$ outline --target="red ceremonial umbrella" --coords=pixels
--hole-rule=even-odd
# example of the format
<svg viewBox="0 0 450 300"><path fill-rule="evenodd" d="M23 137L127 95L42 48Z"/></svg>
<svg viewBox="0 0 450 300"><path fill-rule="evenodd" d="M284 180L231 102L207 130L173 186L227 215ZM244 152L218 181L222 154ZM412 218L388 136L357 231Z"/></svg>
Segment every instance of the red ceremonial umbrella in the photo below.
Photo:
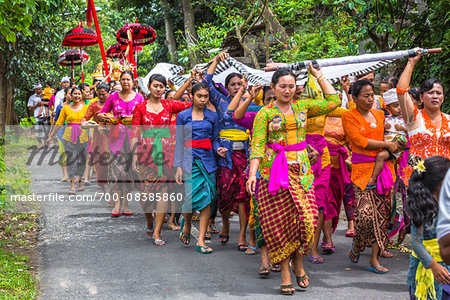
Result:
<svg viewBox="0 0 450 300"><path fill-rule="evenodd" d="M90 46L94 45L98 43L98 37L95 31L90 28L85 28L80 22L79 26L67 32L63 40L62 46L76 47L80 47L80 50L82 50L81 47ZM82 70L82 82L84 82L83 62L81 62Z"/></svg>
<svg viewBox="0 0 450 300"><path fill-rule="evenodd" d="M107 57L112 58L112 59L117 58L124 54L127 48L128 47L121 44L117 43L108 47L107 51L106 52ZM134 54L135 53L140 52L144 49L140 46L134 46L133 49Z"/></svg>
<svg viewBox="0 0 450 300"><path fill-rule="evenodd" d="M74 78L74 66L77 65L81 65L87 63L89 60L89 56L85 51L78 49L73 49L64 51L59 55L58 60L58 64L62 65L63 66L71 66L72 68L72 78Z"/></svg>
<svg viewBox="0 0 450 300"><path fill-rule="evenodd" d="M142 24L137 23L136 19L136 23L127 24L119 30L116 37L118 42L131 48L131 47L144 46L154 42L156 38L156 34L154 29L150 26ZM133 51L129 51L129 59L131 64L133 65L135 78L137 76L136 63L134 59Z"/></svg>

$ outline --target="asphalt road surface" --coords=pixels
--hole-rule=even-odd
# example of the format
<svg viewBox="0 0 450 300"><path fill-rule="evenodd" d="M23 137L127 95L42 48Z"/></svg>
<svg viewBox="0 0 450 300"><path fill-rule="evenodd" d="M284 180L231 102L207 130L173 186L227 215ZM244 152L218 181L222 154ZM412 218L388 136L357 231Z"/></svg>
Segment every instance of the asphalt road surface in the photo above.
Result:
<svg viewBox="0 0 450 300"><path fill-rule="evenodd" d="M210 245L215 251L209 255L201 255L195 251L195 237L187 247L178 240L178 232L172 231L164 224L163 237L166 241L166 246L156 247L150 238L145 235L145 219L137 202L130 202L130 208L136 212L134 216L112 218L105 202L93 201L44 201L41 205L40 230L38 241L40 264L41 299L202 299L211 298L242 299L265 299L282 298L279 291L280 273L272 273L269 279L260 279L257 274L260 263L259 250L257 255L249 256L237 250L238 216L231 218L230 240L226 246L219 245L218 235L213 235ZM392 249L395 257L381 260L382 264L390 269L390 273L379 275L365 270L371 252L367 251L361 255L359 265L350 263L347 255L352 240L344 237L346 222L341 222L333 237L337 252L325 257L325 264L313 265L305 257L305 268L310 277L310 287L304 292L297 290L294 296L310 299L409 299L405 278L410 256ZM50 166L44 164L40 166L31 165L34 193L44 195L66 195L70 184L59 182L61 172L58 165ZM92 182L81 195L93 194L97 189L96 182ZM222 223L219 217L216 222L219 229ZM198 229L198 222L193 225Z"/></svg>

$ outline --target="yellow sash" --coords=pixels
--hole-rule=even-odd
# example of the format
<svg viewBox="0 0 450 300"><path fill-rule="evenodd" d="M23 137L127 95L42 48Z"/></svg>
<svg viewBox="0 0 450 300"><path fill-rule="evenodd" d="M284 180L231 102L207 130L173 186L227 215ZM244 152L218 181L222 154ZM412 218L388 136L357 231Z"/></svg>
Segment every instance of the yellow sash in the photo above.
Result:
<svg viewBox="0 0 450 300"><path fill-rule="evenodd" d="M434 276L431 269L426 269L420 261L416 273L416 284L415 297L419 300L424 300L428 299L428 295L432 299L436 299L436 294L434 284ZM439 245L436 238L431 240L424 240L423 244L428 252L436 262L441 262L443 261L440 255ZM412 255L416 258L419 257L412 251Z"/></svg>
<svg viewBox="0 0 450 300"><path fill-rule="evenodd" d="M235 129L224 129L226 130L222 130L219 134L220 138L227 139L233 141L245 141L249 139L249 131L245 132L241 130Z"/></svg>

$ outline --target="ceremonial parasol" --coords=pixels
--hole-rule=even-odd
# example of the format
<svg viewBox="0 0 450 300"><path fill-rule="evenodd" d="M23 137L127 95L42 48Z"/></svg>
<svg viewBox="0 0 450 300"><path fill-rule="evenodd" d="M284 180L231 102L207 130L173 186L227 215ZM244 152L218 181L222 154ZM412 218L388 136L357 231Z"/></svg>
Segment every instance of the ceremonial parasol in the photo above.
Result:
<svg viewBox="0 0 450 300"><path fill-rule="evenodd" d="M128 46L128 49L132 49L132 47L139 46L144 46L154 42L156 38L156 34L154 29L150 26L138 23L136 19L135 23L127 24L122 28L118 32L116 37L118 42L123 45ZM132 64L135 77L137 77L137 65L134 58L133 51L128 50L128 57L131 64Z"/></svg>
<svg viewBox="0 0 450 300"><path fill-rule="evenodd" d="M113 59L116 58L121 57L119 56L124 55L127 48L127 46L117 43L108 47L107 51L106 52L106 56ZM140 46L133 46L133 52L135 53L140 52L144 49Z"/></svg>
<svg viewBox="0 0 450 300"><path fill-rule="evenodd" d="M74 78L74 66L77 65L81 65L87 63L89 60L89 55L84 51L80 49L73 49L64 51L59 55L58 60L58 64L62 65L63 66L71 66L72 68L72 78Z"/></svg>
<svg viewBox="0 0 450 300"><path fill-rule="evenodd" d="M90 28L84 28L81 22L79 26L67 32L63 40L62 46L76 47L80 47L80 50L82 50L81 48L86 46L90 46L94 45L98 43L98 37L96 33ZM82 82L84 82L83 62L81 63L82 69Z"/></svg>

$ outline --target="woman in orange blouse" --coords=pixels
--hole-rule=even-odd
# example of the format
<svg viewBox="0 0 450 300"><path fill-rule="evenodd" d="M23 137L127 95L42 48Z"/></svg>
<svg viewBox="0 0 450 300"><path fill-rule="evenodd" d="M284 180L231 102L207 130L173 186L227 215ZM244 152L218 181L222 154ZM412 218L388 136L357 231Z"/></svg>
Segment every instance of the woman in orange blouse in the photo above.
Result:
<svg viewBox="0 0 450 300"><path fill-rule="evenodd" d="M96 170L97 178L97 183L102 192L105 193L105 185L107 184L108 166L106 162L108 157L109 151L107 147L107 136L99 132L98 128L94 128L94 134L92 147L92 151L89 161L90 165L94 165ZM87 110L86 114L81 121L82 127L85 122L92 119L98 124L106 125L104 123L99 121L98 116L104 105L106 101L109 96L109 85L102 83L97 86L97 92L98 100L90 102ZM112 206L113 202L109 202L109 206Z"/></svg>
<svg viewBox="0 0 450 300"><path fill-rule="evenodd" d="M378 258L381 251L387 246L388 238L387 233L391 210L392 189L387 195L379 194L376 188L369 188L367 185L373 170L375 158L378 152L384 148L394 153L400 146L395 142L383 141L384 131L384 111L372 109L374 98L373 84L366 80L361 80L354 83L352 90L352 95L356 104L356 108L344 113L341 118L345 134L352 148L352 172L351 179L354 185L356 203L355 214L355 234L349 255L351 262L358 263L360 254L366 246L372 246L372 253L367 270L381 274L387 273L388 269L381 266ZM392 176L392 180L395 180L394 161L386 161L389 169L387 176ZM354 157L360 157L359 161Z"/></svg>
<svg viewBox="0 0 450 300"><path fill-rule="evenodd" d="M429 79L422 83L420 90L420 98L423 105L423 109L419 110L414 105L408 90L413 70L420 57L420 53L417 57L410 58L399 80L397 91L399 101L404 119L407 125L410 142L410 155L408 165L405 169L405 174L404 181L407 185L414 166L419 160L438 155L450 158L450 116L441 112L441 107L444 100L444 89L442 83L435 79Z"/></svg>

